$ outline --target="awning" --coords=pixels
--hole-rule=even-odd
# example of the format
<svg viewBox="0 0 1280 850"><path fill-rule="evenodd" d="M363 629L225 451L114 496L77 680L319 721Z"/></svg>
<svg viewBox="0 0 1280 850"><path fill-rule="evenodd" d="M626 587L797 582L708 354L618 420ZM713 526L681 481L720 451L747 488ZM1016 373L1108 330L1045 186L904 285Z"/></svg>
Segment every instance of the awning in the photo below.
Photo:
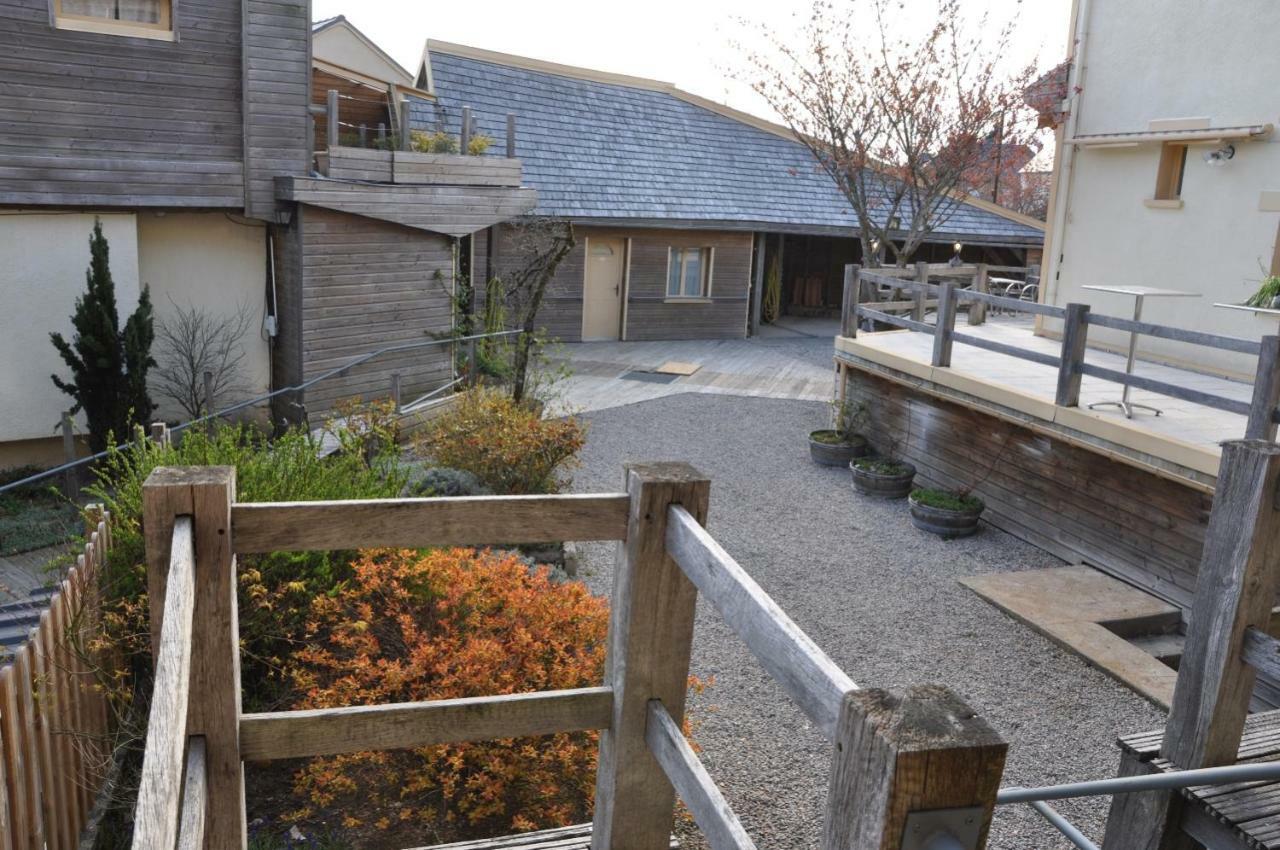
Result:
<svg viewBox="0 0 1280 850"><path fill-rule="evenodd" d="M1231 141L1244 141L1265 138L1273 132L1273 124L1262 124L1215 128L1158 130L1080 135L1066 140L1066 144L1084 147L1093 146L1134 146L1140 144L1173 142L1186 143L1223 143Z"/></svg>

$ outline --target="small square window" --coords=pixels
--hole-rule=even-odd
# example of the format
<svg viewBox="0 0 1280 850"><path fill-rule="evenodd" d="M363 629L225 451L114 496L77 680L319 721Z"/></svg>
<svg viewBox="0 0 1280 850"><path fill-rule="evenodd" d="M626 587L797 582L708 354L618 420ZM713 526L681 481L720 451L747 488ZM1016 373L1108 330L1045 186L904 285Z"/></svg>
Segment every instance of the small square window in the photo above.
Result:
<svg viewBox="0 0 1280 850"><path fill-rule="evenodd" d="M58 28L82 31L96 32L172 40L171 0L50 0L54 5L54 20Z"/></svg>
<svg viewBox="0 0 1280 850"><path fill-rule="evenodd" d="M1186 144L1166 143L1162 146L1157 175L1157 182L1153 198L1158 201L1167 200L1177 200L1181 198L1182 187L1188 149Z"/></svg>
<svg viewBox="0 0 1280 850"><path fill-rule="evenodd" d="M671 247L669 251L667 294L668 298L702 298L709 297L712 265L712 249L708 247L700 248L681 248Z"/></svg>

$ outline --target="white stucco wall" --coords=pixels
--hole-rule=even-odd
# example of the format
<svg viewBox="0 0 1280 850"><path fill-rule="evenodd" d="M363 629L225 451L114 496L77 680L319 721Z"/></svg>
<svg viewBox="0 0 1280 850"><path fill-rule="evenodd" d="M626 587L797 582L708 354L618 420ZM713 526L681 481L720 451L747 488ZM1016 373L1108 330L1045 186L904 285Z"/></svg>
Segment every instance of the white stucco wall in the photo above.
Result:
<svg viewBox="0 0 1280 850"><path fill-rule="evenodd" d="M232 316L242 307L250 314L248 330L240 342L246 355L241 365L245 397L265 393L270 385L269 346L262 329L266 300L266 225L219 213L138 213L138 273L142 283L150 286L157 324L173 318L176 308L195 309L216 318ZM186 418L180 408L152 391L159 417L171 420ZM239 401L241 397L218 399L219 405ZM156 360L164 360L164 353L157 342Z"/></svg>
<svg viewBox="0 0 1280 850"><path fill-rule="evenodd" d="M13 212L0 212L0 291L3 295L3 310L0 316L0 437L3 441L47 438L57 434L61 413L72 405L72 400L53 385L49 375L56 373L66 380L70 375L50 341L49 334L55 330L71 341L71 317L76 297L83 292L90 256L88 240L94 223L94 214ZM102 214L103 229L109 243L110 263L122 323L136 307L139 293L138 252L134 214Z"/></svg>
<svg viewBox="0 0 1280 850"><path fill-rule="evenodd" d="M1188 152L1180 209L1150 209L1142 203L1153 195L1161 146L1153 142L1125 148L1061 150L1065 215L1050 258L1048 300L1057 304L1080 302L1111 315L1131 315L1132 298L1082 290L1086 284L1142 284L1201 293L1200 299L1148 299L1144 320L1249 338L1278 332L1278 320L1212 307L1213 302L1243 302L1271 268L1280 212L1259 210L1262 191L1280 191L1280 136L1265 141L1236 143L1236 157L1221 168L1207 167L1201 154L1217 146L1193 145ZM1272 0L1241 0L1162 4L1157 15L1149 5L1127 0L1079 0L1088 17L1076 70L1081 87L1072 109L1075 135L1147 131L1152 120L1195 117L1208 118L1212 128L1280 122L1280 55L1275 48L1275 34L1280 31L1280 5ZM1255 359L1144 337L1143 352L1242 375L1253 374ZM1091 328L1090 339L1122 345L1125 335Z"/></svg>

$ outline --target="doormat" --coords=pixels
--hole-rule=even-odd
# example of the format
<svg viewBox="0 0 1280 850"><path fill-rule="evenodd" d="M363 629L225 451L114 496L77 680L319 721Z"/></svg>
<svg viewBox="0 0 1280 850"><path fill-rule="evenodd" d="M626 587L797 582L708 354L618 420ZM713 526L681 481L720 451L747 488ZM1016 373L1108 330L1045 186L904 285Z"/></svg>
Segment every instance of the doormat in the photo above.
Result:
<svg viewBox="0 0 1280 850"><path fill-rule="evenodd" d="M677 374L661 374L656 372L636 371L630 371L620 375L621 379L645 382L665 384L672 383L680 376Z"/></svg>
<svg viewBox="0 0 1280 850"><path fill-rule="evenodd" d="M672 374L682 376L691 376L702 367L698 364L676 361L667 361L655 369L654 372L665 374Z"/></svg>

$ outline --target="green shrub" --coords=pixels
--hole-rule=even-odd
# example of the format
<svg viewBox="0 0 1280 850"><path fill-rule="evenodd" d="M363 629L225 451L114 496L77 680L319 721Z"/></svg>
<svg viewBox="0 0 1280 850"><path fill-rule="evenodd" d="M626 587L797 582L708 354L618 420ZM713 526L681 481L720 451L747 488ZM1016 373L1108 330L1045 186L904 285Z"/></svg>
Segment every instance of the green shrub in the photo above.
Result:
<svg viewBox="0 0 1280 850"><path fill-rule="evenodd" d="M428 424L416 444L420 452L443 466L467 471L475 475L481 484L502 495L546 494L558 492L568 483L562 473L576 463L576 456L585 442L585 428L577 419L543 420L537 412L494 389L478 388L460 394L454 408Z"/></svg>
<svg viewBox="0 0 1280 850"><path fill-rule="evenodd" d="M401 494L410 497L455 497L485 495L491 495L492 491L482 485L475 475L467 471L440 467L426 467L421 464L415 464L410 467L406 484Z"/></svg>
<svg viewBox="0 0 1280 850"><path fill-rule="evenodd" d="M410 139L410 147L413 152L428 153L455 154L459 152L458 139L442 131L431 133L416 130L411 132Z"/></svg>
<svg viewBox="0 0 1280 850"><path fill-rule="evenodd" d="M959 511L982 510L985 506L983 500L970 494L951 490L928 488L918 488L912 491L911 496L917 503L942 510Z"/></svg>

